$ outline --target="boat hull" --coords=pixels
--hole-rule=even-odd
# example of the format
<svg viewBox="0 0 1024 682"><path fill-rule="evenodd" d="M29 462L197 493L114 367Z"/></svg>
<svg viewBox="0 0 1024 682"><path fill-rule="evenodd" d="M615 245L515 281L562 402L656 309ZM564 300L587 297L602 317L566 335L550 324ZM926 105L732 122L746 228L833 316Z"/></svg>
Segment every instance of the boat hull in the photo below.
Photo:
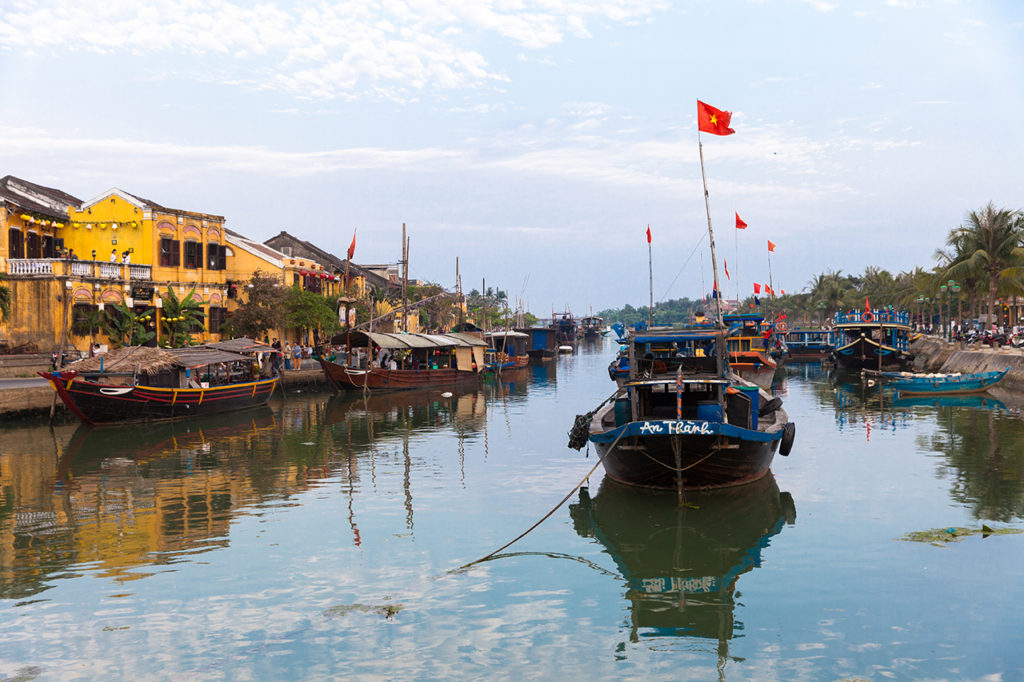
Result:
<svg viewBox="0 0 1024 682"><path fill-rule="evenodd" d="M955 395L977 393L983 392L998 383L1007 373L1008 369L997 372L991 372L978 374L926 377L889 378L886 384L901 394L910 395Z"/></svg>
<svg viewBox="0 0 1024 682"><path fill-rule="evenodd" d="M676 489L678 484L676 473L677 465L673 440L680 451L683 488L718 488L745 484L762 478L769 470L783 434L781 429L772 433L740 428L729 424L691 420L649 420L629 423L611 430L591 434L590 440L594 443L608 477L628 485L662 489Z"/></svg>
<svg viewBox="0 0 1024 682"><path fill-rule="evenodd" d="M39 372L40 376L48 379L66 406L84 422L90 424L104 424L170 420L215 414L265 405L277 387L278 377L264 380L203 388L168 388L141 386L122 386L82 380L75 377L73 373Z"/></svg>
<svg viewBox="0 0 1024 682"><path fill-rule="evenodd" d="M453 369L387 370L379 368L371 368L367 370L349 368L321 358L320 363L328 381L334 389L339 391L372 390L407 390L436 387L448 387L479 382L480 373Z"/></svg>
<svg viewBox="0 0 1024 682"><path fill-rule="evenodd" d="M844 369L857 370L885 368L904 368L910 365L914 355L907 352L887 346L882 346L880 351L877 342L864 338L862 338L849 344L835 349L833 356L837 365ZM879 357L881 353L881 364Z"/></svg>

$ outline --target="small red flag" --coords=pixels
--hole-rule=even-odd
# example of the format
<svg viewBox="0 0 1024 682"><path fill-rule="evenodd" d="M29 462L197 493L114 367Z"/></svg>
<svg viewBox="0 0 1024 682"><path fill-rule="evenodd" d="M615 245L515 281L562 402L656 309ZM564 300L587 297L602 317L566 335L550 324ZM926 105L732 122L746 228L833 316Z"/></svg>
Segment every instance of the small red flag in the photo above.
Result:
<svg viewBox="0 0 1024 682"><path fill-rule="evenodd" d="M768 247L768 251L770 252L774 252L776 245L776 244L769 240L767 241Z"/></svg>
<svg viewBox="0 0 1024 682"><path fill-rule="evenodd" d="M727 279L731 279L727 266L727 260L723 258L723 262L725 274L727 278Z"/></svg>
<svg viewBox="0 0 1024 682"><path fill-rule="evenodd" d="M354 228L353 238L347 252L347 258L350 262L353 257L356 244L356 231Z"/></svg>
<svg viewBox="0 0 1024 682"><path fill-rule="evenodd" d="M871 311L869 302L867 296L865 299L865 308L864 312L866 313L870 313Z"/></svg>
<svg viewBox="0 0 1024 682"><path fill-rule="evenodd" d="M786 294L785 290L781 290L781 294L784 295ZM783 317L784 319L784 316Z"/></svg>
<svg viewBox="0 0 1024 682"><path fill-rule="evenodd" d="M646 235L648 243L651 244L652 240L651 230L650 229L649 224L647 227Z"/></svg>
<svg viewBox="0 0 1024 682"><path fill-rule="evenodd" d="M761 285L757 283L754 283L753 286L754 290L754 294L760 294L761 289Z"/></svg>
<svg viewBox="0 0 1024 682"><path fill-rule="evenodd" d="M731 112L723 111L697 100L698 120L698 127L699 131L723 136L736 133L733 129L729 127L731 120Z"/></svg>
<svg viewBox="0 0 1024 682"><path fill-rule="evenodd" d="M735 216L736 222L736 229L746 229L748 226L739 216L737 212Z"/></svg>

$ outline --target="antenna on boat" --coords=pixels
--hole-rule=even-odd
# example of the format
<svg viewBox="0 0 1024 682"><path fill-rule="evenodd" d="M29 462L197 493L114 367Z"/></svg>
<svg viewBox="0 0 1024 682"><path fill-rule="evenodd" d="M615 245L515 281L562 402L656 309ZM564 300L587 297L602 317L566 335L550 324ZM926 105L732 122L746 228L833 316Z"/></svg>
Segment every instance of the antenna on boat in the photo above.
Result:
<svg viewBox="0 0 1024 682"><path fill-rule="evenodd" d="M698 128L698 141L703 185L707 216L709 239L710 243L713 277L713 296L715 300L715 307L716 325L720 328L724 327L721 308L721 290L719 286L719 281L714 237L710 212L709 199L704 164L703 149L700 131Z"/></svg>

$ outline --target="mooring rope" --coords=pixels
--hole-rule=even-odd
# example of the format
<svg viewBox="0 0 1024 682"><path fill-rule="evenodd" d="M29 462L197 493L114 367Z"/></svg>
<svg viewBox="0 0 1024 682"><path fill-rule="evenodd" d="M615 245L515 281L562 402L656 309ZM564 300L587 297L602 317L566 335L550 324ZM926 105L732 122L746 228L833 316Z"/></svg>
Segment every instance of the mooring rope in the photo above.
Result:
<svg viewBox="0 0 1024 682"><path fill-rule="evenodd" d="M620 389L617 388L615 392L599 404L594 409L583 415L576 415L573 425L568 434L569 438L568 447L572 448L578 451L587 443L587 437L590 423L595 413L608 402L620 394Z"/></svg>
<svg viewBox="0 0 1024 682"><path fill-rule="evenodd" d="M586 475L561 501L546 514L529 528L514 539L480 559L467 563L455 569L452 569L449 573L459 572L474 565L484 562L493 558L501 552L530 533L553 514L556 511L585 483L601 464L606 456L612 452L619 441L628 429L623 430L604 454L598 460L592 468Z"/></svg>

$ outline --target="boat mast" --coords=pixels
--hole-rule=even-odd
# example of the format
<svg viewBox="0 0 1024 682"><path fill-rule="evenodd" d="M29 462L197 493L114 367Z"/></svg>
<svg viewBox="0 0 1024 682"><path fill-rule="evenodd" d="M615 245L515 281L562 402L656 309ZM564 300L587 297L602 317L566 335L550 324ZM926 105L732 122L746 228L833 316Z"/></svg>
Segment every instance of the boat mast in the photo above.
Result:
<svg viewBox="0 0 1024 682"><path fill-rule="evenodd" d="M709 197L704 166L703 148L699 129L698 131L698 138L701 168L707 216L713 275L713 295L715 299L715 303L716 325L720 328L724 327L721 308L721 291L719 283L715 245L710 212Z"/></svg>

